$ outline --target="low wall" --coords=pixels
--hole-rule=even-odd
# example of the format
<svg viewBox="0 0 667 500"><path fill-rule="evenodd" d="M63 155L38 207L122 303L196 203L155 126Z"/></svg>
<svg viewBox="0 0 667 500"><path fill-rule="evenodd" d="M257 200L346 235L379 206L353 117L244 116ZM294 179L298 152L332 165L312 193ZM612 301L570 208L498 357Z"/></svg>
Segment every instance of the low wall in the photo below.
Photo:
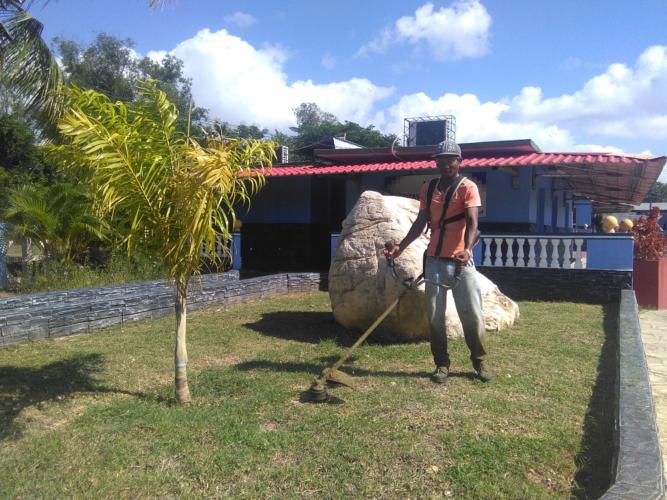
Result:
<svg viewBox="0 0 667 500"><path fill-rule="evenodd" d="M144 319L164 317L174 313L174 288L170 283L161 280L111 286L16 296L0 300L0 347L29 341L40 338L50 338L91 331L114 325L120 325ZM191 281L188 297L188 310L192 311L214 305L234 304L277 294L326 289L326 274L316 273L283 273L240 280L238 271L231 271L227 273L203 275Z"/></svg>
<svg viewBox="0 0 667 500"><path fill-rule="evenodd" d="M649 379L648 367L642 340L636 299L633 290L623 290L620 297L617 372L617 387L615 421L615 451L613 459L613 484L601 498L606 499L633 499L664 498L663 465L655 414L655 407Z"/></svg>
<svg viewBox="0 0 667 500"><path fill-rule="evenodd" d="M478 266L478 270L497 285L502 292L514 300L547 300L581 302L603 304L620 300L620 290L632 288L632 271L573 269L521 268Z"/></svg>

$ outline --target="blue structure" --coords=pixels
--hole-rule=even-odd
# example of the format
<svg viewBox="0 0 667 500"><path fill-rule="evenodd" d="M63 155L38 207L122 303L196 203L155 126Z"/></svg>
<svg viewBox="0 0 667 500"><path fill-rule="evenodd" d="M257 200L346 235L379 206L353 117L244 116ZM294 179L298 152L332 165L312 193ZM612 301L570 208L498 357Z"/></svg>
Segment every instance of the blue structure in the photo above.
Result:
<svg viewBox="0 0 667 500"><path fill-rule="evenodd" d="M267 186L255 197L250 211L237 213L243 224L241 250L244 268L268 271L327 270L333 249L331 234L340 232L342 222L364 190L373 190L385 194L417 198L422 183L438 175L432 158L433 146L375 149L315 149L312 165L275 165L267 178ZM460 173L474 180L479 187L483 205L479 220L482 233L530 235L569 235L591 230L593 211L611 211L620 204L635 203L643 198L657 178L665 162L665 157L646 159L629 156L582 153L544 153L530 140L462 144L463 160ZM627 268L627 257L619 265Z"/></svg>

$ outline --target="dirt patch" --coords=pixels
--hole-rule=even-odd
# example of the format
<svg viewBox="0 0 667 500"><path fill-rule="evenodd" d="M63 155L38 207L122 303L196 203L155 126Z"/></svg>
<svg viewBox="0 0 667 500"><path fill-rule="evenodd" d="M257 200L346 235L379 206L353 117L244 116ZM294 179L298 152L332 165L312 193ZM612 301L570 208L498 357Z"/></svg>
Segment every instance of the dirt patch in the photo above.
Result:
<svg viewBox="0 0 667 500"><path fill-rule="evenodd" d="M214 366L226 367L231 366L238 364L244 360L243 358L237 355L227 355L222 357L208 356L201 356L191 362L192 368L199 369Z"/></svg>
<svg viewBox="0 0 667 500"><path fill-rule="evenodd" d="M26 407L16 416L16 423L22 427L29 428L31 432L52 432L61 428L75 420L81 416L92 406L96 405L107 404L111 399L128 398L132 396L121 394L106 394L102 395L92 394L74 394L72 399L48 401L41 402L31 406Z"/></svg>
<svg viewBox="0 0 667 500"><path fill-rule="evenodd" d="M269 421L265 422L260 423L260 430L263 432L270 432L275 431L278 427L278 423L274 421Z"/></svg>

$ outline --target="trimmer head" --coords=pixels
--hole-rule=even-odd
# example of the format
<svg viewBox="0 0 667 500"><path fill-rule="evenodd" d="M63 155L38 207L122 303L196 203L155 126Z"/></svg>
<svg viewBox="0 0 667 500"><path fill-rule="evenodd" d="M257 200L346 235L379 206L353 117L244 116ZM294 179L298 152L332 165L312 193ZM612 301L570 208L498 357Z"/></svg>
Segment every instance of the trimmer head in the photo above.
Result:
<svg viewBox="0 0 667 500"><path fill-rule="evenodd" d="M303 393L301 398L302 402L319 403L325 403L329 400L330 396L328 393L326 385L326 381L322 382L320 378L314 381L309 389Z"/></svg>
<svg viewBox="0 0 667 500"><path fill-rule="evenodd" d="M301 394L301 402L321 403L330 402L341 402L343 401L330 395L327 390L327 385L329 382L346 386L351 388L355 388L354 378L347 374L338 370L327 368L322 373L319 378L314 381L308 390Z"/></svg>

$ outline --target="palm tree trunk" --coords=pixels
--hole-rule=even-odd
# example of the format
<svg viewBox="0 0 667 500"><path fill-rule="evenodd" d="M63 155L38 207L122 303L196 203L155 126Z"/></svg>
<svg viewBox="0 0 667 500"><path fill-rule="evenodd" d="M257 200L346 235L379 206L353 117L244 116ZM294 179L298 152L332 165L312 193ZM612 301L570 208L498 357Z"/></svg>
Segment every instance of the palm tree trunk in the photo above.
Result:
<svg viewBox="0 0 667 500"><path fill-rule="evenodd" d="M25 236L22 240L22 254L21 263L23 272L26 272L28 269L28 267L33 258L32 247L32 238Z"/></svg>
<svg viewBox="0 0 667 500"><path fill-rule="evenodd" d="M191 402L191 398L187 378L187 365L186 328L187 290L187 283L176 279L176 302L175 306L176 318L176 335L175 358L175 374L176 396L179 403L183 404L187 404Z"/></svg>

